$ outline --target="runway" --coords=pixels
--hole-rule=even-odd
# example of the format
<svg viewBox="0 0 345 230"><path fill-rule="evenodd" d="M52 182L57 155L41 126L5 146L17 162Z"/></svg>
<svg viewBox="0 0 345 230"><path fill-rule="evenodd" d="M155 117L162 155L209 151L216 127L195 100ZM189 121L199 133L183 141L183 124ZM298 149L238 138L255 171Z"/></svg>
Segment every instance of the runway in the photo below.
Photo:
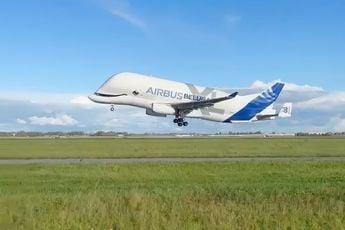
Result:
<svg viewBox="0 0 345 230"><path fill-rule="evenodd" d="M96 158L74 159L4 159L0 160L0 165L30 165L34 164L49 165L65 165L100 164L140 164L163 163L167 164L172 163L226 163L249 162L257 163L264 162L307 162L305 161L316 162L345 161L345 157L233 157L229 158Z"/></svg>

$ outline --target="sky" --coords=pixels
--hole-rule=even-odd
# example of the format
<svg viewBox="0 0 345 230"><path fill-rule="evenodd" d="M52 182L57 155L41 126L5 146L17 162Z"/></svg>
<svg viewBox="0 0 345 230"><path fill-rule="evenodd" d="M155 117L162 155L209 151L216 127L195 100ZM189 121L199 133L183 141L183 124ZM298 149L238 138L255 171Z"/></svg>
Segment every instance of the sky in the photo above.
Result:
<svg viewBox="0 0 345 230"><path fill-rule="evenodd" d="M316 132L345 131L345 1L339 0L274 0L256 1L252 0L234 1L191 0L187 1L91 0L12 0L0 2L0 131L30 130L35 131L86 131L107 130L137 132L203 132L207 133L237 131L295 132L300 131ZM277 106L286 101L294 101L294 113L291 119L259 124L233 125L191 119L188 128L176 128L171 119L147 117L144 110L121 106L113 113L109 112L107 106L96 105L87 100L87 96L96 90L111 74L130 71L198 85L223 88L248 88L255 91L278 81L286 82L287 86Z"/></svg>

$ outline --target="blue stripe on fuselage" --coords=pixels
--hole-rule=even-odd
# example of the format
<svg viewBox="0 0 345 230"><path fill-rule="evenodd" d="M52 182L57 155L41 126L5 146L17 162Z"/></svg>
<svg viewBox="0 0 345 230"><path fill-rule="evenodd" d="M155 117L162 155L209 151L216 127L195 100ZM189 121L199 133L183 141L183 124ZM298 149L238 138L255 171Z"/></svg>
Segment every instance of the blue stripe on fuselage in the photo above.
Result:
<svg viewBox="0 0 345 230"><path fill-rule="evenodd" d="M274 85L269 89L265 91L251 101L244 107L239 111L230 117L226 120L223 122L240 121L248 121L250 120L259 113L261 112L275 101L276 101L284 86L284 84L282 83L277 83Z"/></svg>

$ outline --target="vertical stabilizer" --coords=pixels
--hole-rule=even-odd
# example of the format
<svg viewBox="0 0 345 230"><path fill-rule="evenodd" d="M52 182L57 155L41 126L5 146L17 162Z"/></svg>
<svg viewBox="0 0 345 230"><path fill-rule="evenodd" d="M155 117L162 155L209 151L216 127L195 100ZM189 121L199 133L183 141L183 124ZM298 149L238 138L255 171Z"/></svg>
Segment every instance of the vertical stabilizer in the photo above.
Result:
<svg viewBox="0 0 345 230"><path fill-rule="evenodd" d="M268 89L257 95L257 97L250 101L239 111L226 120L225 122L240 121L249 121L255 117L255 116L263 111L268 107L274 102L275 102L278 97L280 94L284 86L284 84L278 82Z"/></svg>

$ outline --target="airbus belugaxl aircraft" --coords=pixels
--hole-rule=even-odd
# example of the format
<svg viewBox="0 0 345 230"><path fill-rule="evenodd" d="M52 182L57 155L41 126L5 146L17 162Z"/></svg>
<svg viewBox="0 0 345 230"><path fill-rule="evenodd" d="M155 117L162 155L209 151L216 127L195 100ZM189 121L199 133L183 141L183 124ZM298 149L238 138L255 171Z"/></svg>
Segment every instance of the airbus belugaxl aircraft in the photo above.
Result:
<svg viewBox="0 0 345 230"><path fill-rule="evenodd" d="M273 104L276 100L284 87L284 83L276 83L270 88L261 93L241 96L236 92L229 94L222 90L206 87L195 86L195 85L156 78L134 73L125 72L114 75L107 80L94 94L89 96L89 99L97 103L110 104L113 112L115 104L135 106L146 109L146 115L165 117L170 114L174 116L173 122L180 126L187 126L189 122L185 121L185 117L198 118L212 121L229 123L242 122L251 122L265 120L271 120L277 117L291 117L292 103L285 103L278 114L273 108Z"/></svg>

